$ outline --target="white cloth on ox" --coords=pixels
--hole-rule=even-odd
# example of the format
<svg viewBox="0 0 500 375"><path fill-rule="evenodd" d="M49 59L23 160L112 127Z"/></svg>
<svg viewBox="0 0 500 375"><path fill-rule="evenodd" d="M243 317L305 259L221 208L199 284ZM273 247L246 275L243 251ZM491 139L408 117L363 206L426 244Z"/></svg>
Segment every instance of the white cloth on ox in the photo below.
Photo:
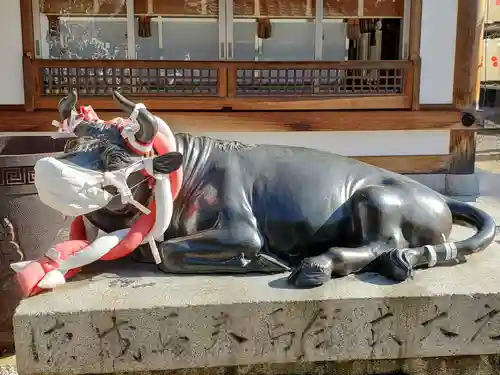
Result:
<svg viewBox="0 0 500 375"><path fill-rule="evenodd" d="M161 241L165 232L169 227L173 213L173 198L171 190L169 177L158 175L156 177L155 195L156 207L156 213L155 222L147 238L149 244L156 264L161 264L161 258L156 244L156 240Z"/></svg>
<svg viewBox="0 0 500 375"><path fill-rule="evenodd" d="M92 263L98 260L109 252L113 248L118 245L120 241L124 239L130 230L128 227L103 236L95 240L88 246L72 255L65 260L57 260L59 264L59 270L64 273L72 269L79 268Z"/></svg>
<svg viewBox="0 0 500 375"><path fill-rule="evenodd" d="M67 216L77 216L84 215L105 207L114 196L105 190L104 186L115 186L121 196L123 204L130 203L146 214L149 214L149 210L134 199L132 193L127 185L127 179L132 173L144 169L148 169L152 161L145 159L126 168L110 172L102 172L84 168L65 160L52 157L48 157L39 160L35 165L35 184L41 201L47 205Z"/></svg>
<svg viewBox="0 0 500 375"><path fill-rule="evenodd" d="M51 271L46 274L39 283L37 286L43 289L53 289L65 283L64 275L68 270L79 268L92 263L98 260L118 244L128 233L130 229L127 228L110 233L95 240L90 245L70 256L65 260L59 259L59 253L53 249L48 251L46 256L58 262L59 268Z"/></svg>
<svg viewBox="0 0 500 375"><path fill-rule="evenodd" d="M157 183L155 190L155 196L157 208L155 226L151 232L155 240L160 242L164 240L164 234L170 223L173 211L173 201L169 200L172 196L170 188L170 179L163 179L163 183L158 184L161 179L157 179ZM171 151L176 151L176 142L175 137L167 123L159 117L155 116L158 125L158 129L167 139L167 141L171 148ZM87 236L90 242L107 234L106 233L92 225L88 220L84 218ZM152 245L150 235L143 240L142 244L148 243ZM163 205L161 197L166 197L167 201ZM147 170L151 175L151 167L148 166ZM164 222L158 222L158 218ZM169 191L169 195L165 193ZM165 206L165 210L161 209ZM137 109L143 107L139 106Z"/></svg>
<svg viewBox="0 0 500 375"><path fill-rule="evenodd" d="M47 157L39 160L35 165L35 184L40 199L43 203L67 216L77 216L89 213L105 207L113 197L110 193L103 189L103 175L101 172L83 168L76 165L54 157Z"/></svg>
<svg viewBox="0 0 500 375"><path fill-rule="evenodd" d="M100 172L82 168L72 163L59 159L49 157L40 160L35 166L35 182L41 201L52 208L68 216L77 216L89 213L105 207L113 197L102 186L111 185L116 187L122 198L122 202L132 204L148 215L149 210L134 199L129 187L126 182L130 174L144 169L156 179L155 193L156 209L155 221L152 229L145 239L149 244L156 262L160 264L161 260L155 241L163 239L163 234L169 227L173 212L173 200L169 177L154 173L152 169L152 159L145 159L124 169L110 172ZM59 283L62 278L52 275L48 284ZM108 252L111 248L97 258L89 253L89 264L97 260ZM112 234L98 237L93 243L101 243L101 238L106 238ZM78 253L86 253L86 248Z"/></svg>
<svg viewBox="0 0 500 375"><path fill-rule="evenodd" d="M170 224L173 212L173 200L169 176L154 174L152 159L146 158L141 161L121 170L110 172L103 172L86 169L64 160L49 157L40 160L35 167L35 184L42 202L68 216L81 216L105 207L113 197L102 186L114 185L118 190L124 203L132 204L148 215L149 210L134 200L131 192L127 185L126 180L131 173L144 169L156 179L155 189L156 213L153 227L142 243L149 243L156 263L160 263L161 259L155 241L161 241ZM39 286L43 288L53 288L64 282L64 273L73 268L78 268L98 260L120 242L129 232L129 228L108 234L104 234L100 231L94 232L87 223L86 230L92 243L86 248L71 256L66 261L61 261L59 270L49 272ZM156 116L159 130L166 138L172 152L176 150L176 144L174 136L169 127L163 120ZM139 103L135 108L131 119L135 122L138 110L145 107ZM74 129L67 126L64 130L69 133ZM50 250L46 255L50 257Z"/></svg>

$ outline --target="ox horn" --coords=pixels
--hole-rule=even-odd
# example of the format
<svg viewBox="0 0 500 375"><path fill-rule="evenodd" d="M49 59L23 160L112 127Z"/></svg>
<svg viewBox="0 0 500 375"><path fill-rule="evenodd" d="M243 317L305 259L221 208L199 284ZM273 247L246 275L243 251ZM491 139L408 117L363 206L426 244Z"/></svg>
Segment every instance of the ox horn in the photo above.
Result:
<svg viewBox="0 0 500 375"><path fill-rule="evenodd" d="M157 121L154 115L146 109L144 108L138 110L137 121L140 127L138 131L135 134L136 140L142 143L151 143L156 135L158 131L158 126ZM113 95L114 99L118 102L123 111L130 115L133 111L135 107L135 103L126 98L122 95L116 90L114 90Z"/></svg>
<svg viewBox="0 0 500 375"><path fill-rule="evenodd" d="M62 120L64 120L68 118L70 118L72 112L76 107L76 106L78 99L78 94L76 89L73 89L68 95L60 100L58 104L58 110Z"/></svg>

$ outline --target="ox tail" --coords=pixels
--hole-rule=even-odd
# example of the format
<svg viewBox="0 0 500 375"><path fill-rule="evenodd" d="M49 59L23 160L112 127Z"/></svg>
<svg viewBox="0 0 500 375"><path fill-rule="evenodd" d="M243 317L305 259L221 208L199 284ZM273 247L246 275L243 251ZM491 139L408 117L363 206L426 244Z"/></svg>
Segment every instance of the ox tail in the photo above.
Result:
<svg viewBox="0 0 500 375"><path fill-rule="evenodd" d="M453 223L458 224L464 224L476 228L476 233L468 238L460 241L451 241L433 245L426 245L421 248L411 249L396 249L382 254L378 259L377 263L378 267L377 271L383 275L397 281L403 281L412 276L414 268L422 266L433 267L438 265L464 263L466 260L464 256L481 251L488 247L494 240L496 229L496 225L492 217L483 211L466 203L461 202L448 197L443 197L452 213ZM424 253L426 256L422 259Z"/></svg>
<svg viewBox="0 0 500 375"><path fill-rule="evenodd" d="M453 217L453 222L457 224L465 224L473 227L476 229L476 233L470 237L462 240L435 246L436 248L440 246L449 246L455 248L458 256L467 255L481 251L488 247L494 240L496 232L496 224L492 217L484 211L466 203L448 197L444 197Z"/></svg>

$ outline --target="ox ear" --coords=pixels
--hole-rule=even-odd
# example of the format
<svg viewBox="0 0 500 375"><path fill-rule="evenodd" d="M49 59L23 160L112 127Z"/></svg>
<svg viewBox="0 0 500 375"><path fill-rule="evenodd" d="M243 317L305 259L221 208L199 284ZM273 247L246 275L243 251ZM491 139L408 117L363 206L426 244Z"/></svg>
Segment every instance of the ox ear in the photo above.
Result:
<svg viewBox="0 0 500 375"><path fill-rule="evenodd" d="M76 105L78 100L78 94L75 88L68 95L60 100L58 106L59 113L61 117L62 121L68 118L70 118L72 111L76 109Z"/></svg>
<svg viewBox="0 0 500 375"><path fill-rule="evenodd" d="M153 160L153 169L155 173L165 174L169 174L179 169L182 165L183 159L183 155L178 152L170 152L163 155L155 157Z"/></svg>

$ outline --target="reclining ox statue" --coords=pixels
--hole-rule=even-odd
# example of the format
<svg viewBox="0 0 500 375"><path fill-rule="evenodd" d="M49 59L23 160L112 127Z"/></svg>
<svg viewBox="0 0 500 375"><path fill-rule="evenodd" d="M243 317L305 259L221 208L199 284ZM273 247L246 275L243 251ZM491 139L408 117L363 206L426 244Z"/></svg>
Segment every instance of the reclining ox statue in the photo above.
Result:
<svg viewBox="0 0 500 375"><path fill-rule="evenodd" d="M119 184L103 183L102 175L123 171L146 160L153 166L150 174L165 176L181 168L183 175L180 190L169 213L157 207L156 213L170 216L155 218L166 223L166 231L152 241L160 258L153 257L147 247L141 246L134 253L135 260L158 263L163 272L177 274L213 274L278 273L291 271L288 281L297 287L312 287L321 285L333 277L368 271L375 272L397 281L407 280L415 269L465 262L464 256L485 249L494 239L496 226L492 218L486 213L467 204L447 198L410 178L347 157L306 148L271 145L252 145L185 134L175 134L175 150L158 156L137 146L151 144L159 133L166 131L167 125L141 105L136 105L115 91L115 98L123 110L135 120L136 129L125 137L119 126L87 119L73 125L72 132L76 136L69 139L63 156L41 159L35 168L35 183L42 201L63 213L83 216L87 225L123 239L121 232L143 216L141 209L151 204L155 189L144 172L135 167L130 174L124 173L132 196L125 199L120 194ZM476 228L477 232L469 238L458 242L447 241L454 222L463 222ZM60 101L59 109L62 119L67 122L76 112L77 97L74 92ZM86 186L75 193L71 175L96 177L85 182ZM86 249L63 257L84 256ZM25 264L12 266L21 274ZM57 256L47 254L57 267Z"/></svg>

